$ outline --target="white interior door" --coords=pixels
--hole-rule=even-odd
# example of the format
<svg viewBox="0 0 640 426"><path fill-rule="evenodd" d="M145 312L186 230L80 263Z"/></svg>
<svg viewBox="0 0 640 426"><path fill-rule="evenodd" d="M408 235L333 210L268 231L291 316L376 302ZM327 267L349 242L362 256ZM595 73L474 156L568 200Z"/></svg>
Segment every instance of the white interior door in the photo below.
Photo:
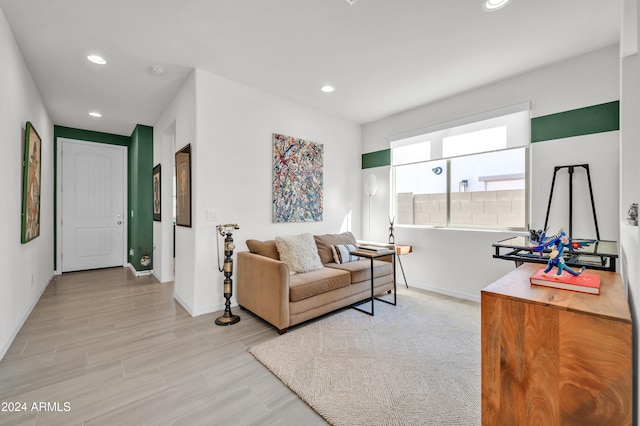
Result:
<svg viewBox="0 0 640 426"><path fill-rule="evenodd" d="M92 269L124 265L126 248L126 218L124 214L126 210L126 147L69 140L62 140L60 163L61 170L62 216L61 229L62 239L61 254L62 272Z"/></svg>

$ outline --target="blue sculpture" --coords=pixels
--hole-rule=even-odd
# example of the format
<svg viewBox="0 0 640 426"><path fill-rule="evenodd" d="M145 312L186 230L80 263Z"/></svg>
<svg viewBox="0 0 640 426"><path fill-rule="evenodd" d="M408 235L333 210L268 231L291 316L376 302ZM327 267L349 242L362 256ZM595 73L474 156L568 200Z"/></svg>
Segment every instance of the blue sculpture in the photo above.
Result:
<svg viewBox="0 0 640 426"><path fill-rule="evenodd" d="M537 245L531 247L532 251L539 251L541 257L544 250L549 247L553 247L549 256L549 260L546 267L543 272L543 276L550 272L553 267L558 268L554 278L559 279L563 271L565 270L572 275L576 276L581 274L586 269L583 266L578 272L566 265L563 255L564 250L567 246L570 252L593 243L595 241L583 241L579 242L575 241L570 241L563 229L560 229L558 233L550 237L545 237L545 233L542 234Z"/></svg>

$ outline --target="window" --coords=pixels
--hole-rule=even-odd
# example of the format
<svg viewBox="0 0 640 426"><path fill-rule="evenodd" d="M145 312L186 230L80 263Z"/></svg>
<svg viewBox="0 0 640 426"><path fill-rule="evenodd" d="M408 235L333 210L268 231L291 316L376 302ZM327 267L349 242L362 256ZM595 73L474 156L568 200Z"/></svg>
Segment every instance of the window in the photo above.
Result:
<svg viewBox="0 0 640 426"><path fill-rule="evenodd" d="M506 229L526 229L528 219L526 198L527 188L527 151L530 139L529 103L438 126L396 139L391 143L393 188L392 207L397 225Z"/></svg>

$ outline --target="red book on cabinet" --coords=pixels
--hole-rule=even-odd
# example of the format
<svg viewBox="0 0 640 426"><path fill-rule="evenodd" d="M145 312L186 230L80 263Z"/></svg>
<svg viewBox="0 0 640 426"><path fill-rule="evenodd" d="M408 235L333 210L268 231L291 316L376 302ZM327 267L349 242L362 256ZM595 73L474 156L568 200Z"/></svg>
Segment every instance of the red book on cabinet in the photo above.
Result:
<svg viewBox="0 0 640 426"><path fill-rule="evenodd" d="M536 285L587 293L599 295L600 293L600 276L595 274L583 273L577 276L573 276L564 270L558 279L557 277L555 268L545 276L542 275L544 270L540 268L535 274L530 277L530 282L532 285Z"/></svg>

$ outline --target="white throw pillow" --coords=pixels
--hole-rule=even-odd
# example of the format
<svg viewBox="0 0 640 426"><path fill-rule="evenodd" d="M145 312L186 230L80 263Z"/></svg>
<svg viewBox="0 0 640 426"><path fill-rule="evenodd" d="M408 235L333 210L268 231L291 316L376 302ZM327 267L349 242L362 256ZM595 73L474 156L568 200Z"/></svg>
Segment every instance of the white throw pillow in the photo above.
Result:
<svg viewBox="0 0 640 426"><path fill-rule="evenodd" d="M304 234L288 236L279 236L275 238L276 244L280 259L288 266L291 272L302 273L322 269L323 265L320 259L315 241L313 237L309 232Z"/></svg>
<svg viewBox="0 0 640 426"><path fill-rule="evenodd" d="M338 245L332 245L331 247L333 254L333 256L335 263L341 264L350 262L360 260L360 257L350 254L350 251L354 251L358 248L354 245L350 244L342 244Z"/></svg>

